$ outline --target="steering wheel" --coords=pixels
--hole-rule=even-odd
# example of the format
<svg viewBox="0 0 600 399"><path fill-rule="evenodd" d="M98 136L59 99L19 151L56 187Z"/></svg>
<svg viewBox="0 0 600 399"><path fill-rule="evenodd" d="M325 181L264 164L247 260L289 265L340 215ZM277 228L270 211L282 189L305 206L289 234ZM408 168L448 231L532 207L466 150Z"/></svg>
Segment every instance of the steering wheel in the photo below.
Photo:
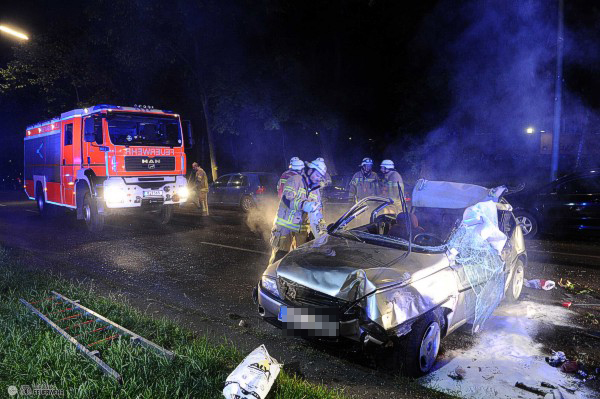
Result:
<svg viewBox="0 0 600 399"><path fill-rule="evenodd" d="M420 233L414 236L412 241L416 244L426 246L438 246L443 244L443 240L439 237L433 234L424 232L425 233ZM417 241L420 237L423 242L422 243L418 243ZM436 242L437 239L437 244Z"/></svg>

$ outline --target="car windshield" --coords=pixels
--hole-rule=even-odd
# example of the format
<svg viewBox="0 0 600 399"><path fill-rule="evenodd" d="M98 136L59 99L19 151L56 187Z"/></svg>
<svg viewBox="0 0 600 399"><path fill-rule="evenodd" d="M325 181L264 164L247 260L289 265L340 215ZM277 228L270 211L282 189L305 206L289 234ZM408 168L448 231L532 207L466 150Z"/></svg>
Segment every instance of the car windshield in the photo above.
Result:
<svg viewBox="0 0 600 399"><path fill-rule="evenodd" d="M135 146L165 146L174 147L181 146L182 141L179 121L177 117L143 115L116 113L107 117L108 126L111 142L116 145Z"/></svg>
<svg viewBox="0 0 600 399"><path fill-rule="evenodd" d="M424 207L414 208L407 214L403 213L399 206L384 198L370 197L359 202L335 223L330 230L331 234L361 242L366 242L377 245L407 247L410 235L412 242L417 248L426 249L438 249L449 241L452 233L462 220L463 209L428 208ZM409 232L407 219L410 224L411 236Z"/></svg>

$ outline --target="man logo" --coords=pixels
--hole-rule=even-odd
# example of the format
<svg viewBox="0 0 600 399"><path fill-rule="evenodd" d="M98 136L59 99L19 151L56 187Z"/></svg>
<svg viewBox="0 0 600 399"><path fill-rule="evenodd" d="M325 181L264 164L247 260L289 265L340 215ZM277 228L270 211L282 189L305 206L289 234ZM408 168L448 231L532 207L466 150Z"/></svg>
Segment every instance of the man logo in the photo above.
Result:
<svg viewBox="0 0 600 399"><path fill-rule="evenodd" d="M155 165L153 164L149 164L148 167L148 169L155 169Z"/></svg>

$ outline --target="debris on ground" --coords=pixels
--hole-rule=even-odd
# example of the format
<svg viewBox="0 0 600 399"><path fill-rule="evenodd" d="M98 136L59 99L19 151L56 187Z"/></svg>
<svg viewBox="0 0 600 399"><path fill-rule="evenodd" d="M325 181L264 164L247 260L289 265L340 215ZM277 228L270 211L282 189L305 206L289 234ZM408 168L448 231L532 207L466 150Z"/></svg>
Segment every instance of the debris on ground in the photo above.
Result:
<svg viewBox="0 0 600 399"><path fill-rule="evenodd" d="M248 327L248 323L243 319L241 319L239 323L239 327L245 328Z"/></svg>
<svg viewBox="0 0 600 399"><path fill-rule="evenodd" d="M515 387L525 390L529 392L537 394L542 396L546 396L547 392L543 390L533 387L531 387L521 382L516 382L515 385Z"/></svg>
<svg viewBox="0 0 600 399"><path fill-rule="evenodd" d="M223 395L228 399L265 399L279 373L282 365L269 355L264 345L261 345L249 354L226 379Z"/></svg>
<svg viewBox="0 0 600 399"><path fill-rule="evenodd" d="M555 282L551 280L541 279L535 279L529 280L525 279L524 282L524 286L528 288L537 289L542 289L547 291L555 288L556 287L556 283Z"/></svg>
<svg viewBox="0 0 600 399"><path fill-rule="evenodd" d="M466 374L466 372L461 366L457 366L452 372L448 374L449 377L453 379L458 381L463 380Z"/></svg>
<svg viewBox="0 0 600 399"><path fill-rule="evenodd" d="M590 304L573 304L573 303L569 301L565 301L561 303L563 307L569 308L572 306L590 306L594 307L595 306L599 306L600 308L600 303Z"/></svg>
<svg viewBox="0 0 600 399"><path fill-rule="evenodd" d="M573 360L567 360L561 365L560 369L562 372L569 373L574 373L578 371L579 369L579 365L577 361Z"/></svg>
<svg viewBox="0 0 600 399"><path fill-rule="evenodd" d="M567 359L565 353L561 351L556 352L554 350L552 356L548 357L546 357L546 362L552 366L555 367L561 366Z"/></svg>

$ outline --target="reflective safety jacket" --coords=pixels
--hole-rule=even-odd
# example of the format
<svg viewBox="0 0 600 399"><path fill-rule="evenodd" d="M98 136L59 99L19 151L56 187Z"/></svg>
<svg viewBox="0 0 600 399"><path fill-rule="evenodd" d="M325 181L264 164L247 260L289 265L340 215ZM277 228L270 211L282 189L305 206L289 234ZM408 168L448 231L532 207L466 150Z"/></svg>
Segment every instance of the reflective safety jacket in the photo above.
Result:
<svg viewBox="0 0 600 399"><path fill-rule="evenodd" d="M321 194L321 189L317 189L310 191L308 200L317 203L317 209L310 214L304 213L302 223L300 230L302 232L309 232L311 229L311 218L313 221L318 226L314 226L319 230L326 229L325 223L323 215L323 208Z"/></svg>
<svg viewBox="0 0 600 399"><path fill-rule="evenodd" d="M398 183L404 193L404 186L402 178L400 174L395 170L390 170L382 178L379 183L379 195L383 197L390 198L394 200L400 200L400 196L398 188Z"/></svg>
<svg viewBox="0 0 600 399"><path fill-rule="evenodd" d="M196 185L197 189L201 192L208 192L209 187L208 186L208 178L206 173L203 169L199 167L195 173Z"/></svg>
<svg viewBox="0 0 600 399"><path fill-rule="evenodd" d="M282 196L284 187L289 177L300 174L300 172L295 170L289 169L284 172L283 173L280 178L277 185L277 189L279 198L283 197Z"/></svg>
<svg viewBox="0 0 600 399"><path fill-rule="evenodd" d="M375 195L377 194L378 182L379 179L377 173L372 170L368 174L364 174L362 170L355 173L351 179L349 189L351 198L355 199L357 201L369 196Z"/></svg>
<svg viewBox="0 0 600 399"><path fill-rule="evenodd" d="M310 192L308 180L304 175L299 174L288 177L284 186L283 191L275 221L275 225L288 229L292 231L299 232L303 223L306 219L306 212L302 210L305 201L315 198L315 196L309 197L312 193ZM318 197L320 200L320 195L316 194Z"/></svg>

